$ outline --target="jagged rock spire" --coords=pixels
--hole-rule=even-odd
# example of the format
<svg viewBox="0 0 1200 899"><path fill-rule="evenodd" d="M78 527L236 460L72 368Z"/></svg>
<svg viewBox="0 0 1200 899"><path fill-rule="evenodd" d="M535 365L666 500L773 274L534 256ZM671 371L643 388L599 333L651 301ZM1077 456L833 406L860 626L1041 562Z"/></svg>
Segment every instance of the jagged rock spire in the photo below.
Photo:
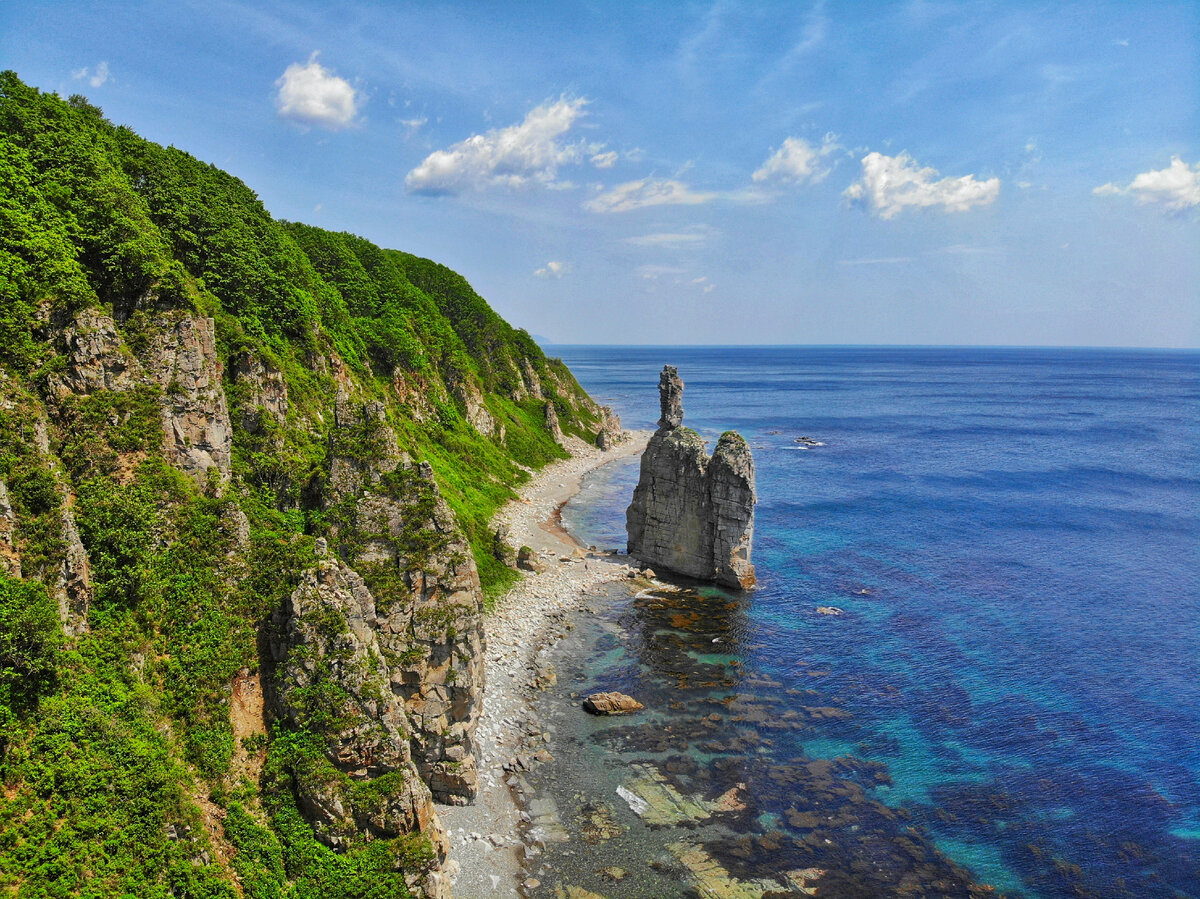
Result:
<svg viewBox="0 0 1200 899"><path fill-rule="evenodd" d="M646 563L684 575L747 590L756 585L754 567L750 562L756 494L753 458L746 441L733 431L724 434L710 458L703 440L695 432L681 427L683 418L682 395L684 385L674 366L666 365L661 373L659 384L662 418L642 457L639 482L626 515L630 554Z"/></svg>
<svg viewBox="0 0 1200 899"><path fill-rule="evenodd" d="M684 413L682 402L684 383L678 375L677 367L669 365L664 365L659 381L661 416L658 422L659 429L671 430L681 426Z"/></svg>

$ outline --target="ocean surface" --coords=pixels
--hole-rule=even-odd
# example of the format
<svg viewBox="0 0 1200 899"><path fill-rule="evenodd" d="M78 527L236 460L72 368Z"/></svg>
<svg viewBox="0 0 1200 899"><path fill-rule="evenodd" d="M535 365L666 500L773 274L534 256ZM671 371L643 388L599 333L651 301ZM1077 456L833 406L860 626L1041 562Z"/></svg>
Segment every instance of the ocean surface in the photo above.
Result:
<svg viewBox="0 0 1200 899"><path fill-rule="evenodd" d="M689 896L748 884L782 891L820 884L822 896L967 895L977 883L1021 897L1200 897L1200 355L1194 352L967 348L632 348L552 346L596 400L614 406L626 427L653 428L658 414L657 377L663 363L676 364L685 383L685 423L709 439L736 428L754 448L759 500L753 551L760 587L750 595L705 588L601 596L555 653L559 684L542 699L540 712L556 733L556 760L529 775L553 795L576 840L546 847L548 882L573 883L607 896ZM564 512L564 524L588 545L625 548L624 513L637 477L637 460L602 467ZM600 689L622 689L647 704L639 716L599 720L579 713L578 696Z"/></svg>

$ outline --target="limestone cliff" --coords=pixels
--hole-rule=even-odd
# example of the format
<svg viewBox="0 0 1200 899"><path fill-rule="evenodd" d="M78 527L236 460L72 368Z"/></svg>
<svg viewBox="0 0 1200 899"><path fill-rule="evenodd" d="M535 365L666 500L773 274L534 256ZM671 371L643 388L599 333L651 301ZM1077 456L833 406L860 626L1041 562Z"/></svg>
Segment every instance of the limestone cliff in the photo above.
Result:
<svg viewBox="0 0 1200 899"><path fill-rule="evenodd" d="M665 365L660 377L660 425L643 453L639 481L627 512L628 552L645 563L684 575L746 590L755 586L754 568L750 561L756 500L753 458L746 441L733 431L723 434L711 459L701 436L683 426L682 383L675 366Z"/></svg>

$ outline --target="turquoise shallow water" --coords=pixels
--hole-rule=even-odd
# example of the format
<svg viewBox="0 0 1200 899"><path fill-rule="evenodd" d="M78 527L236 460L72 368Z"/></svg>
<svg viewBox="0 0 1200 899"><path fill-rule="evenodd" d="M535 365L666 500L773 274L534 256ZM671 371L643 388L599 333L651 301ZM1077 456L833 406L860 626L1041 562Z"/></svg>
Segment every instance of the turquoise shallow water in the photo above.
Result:
<svg viewBox="0 0 1200 899"><path fill-rule="evenodd" d="M608 887L609 895L688 895L678 835L745 879L819 866L822 895L887 895L909 875L950 878L926 895L966 895L958 873L1022 896L1200 897L1200 380L1200 355L1193 353L1036 350L556 348L593 396L616 407L627 426L653 427L658 369L669 361L684 377L686 423L708 438L736 427L755 448L759 493L755 553L761 587L750 597L708 591L681 599L612 599L560 651L565 674L556 714L566 748L556 770L568 802L606 771L601 801L628 829L575 858L578 876L606 851L639 859L638 880ZM753 798L744 812L719 812L699 821L649 827L612 796L618 782L651 769L668 778L679 794L711 798L740 783ZM603 468L565 512L564 522L588 544L624 546L624 507L636 480L636 465ZM622 688L653 701L645 719L598 724L573 713L570 691ZM820 806L832 812L817 828L807 813ZM840 617L815 613L827 604L845 610ZM825 444L801 450L800 435ZM831 773L811 763L834 759Z"/></svg>

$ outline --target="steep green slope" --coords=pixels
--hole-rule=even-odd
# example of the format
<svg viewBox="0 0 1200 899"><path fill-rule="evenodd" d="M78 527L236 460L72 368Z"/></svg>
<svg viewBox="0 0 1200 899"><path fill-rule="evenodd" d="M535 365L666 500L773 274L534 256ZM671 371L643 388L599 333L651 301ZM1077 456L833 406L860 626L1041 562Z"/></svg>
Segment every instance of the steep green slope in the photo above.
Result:
<svg viewBox="0 0 1200 899"><path fill-rule="evenodd" d="M318 839L299 801L309 775L342 781L352 804L386 801L387 777L357 786L323 760L324 725L278 719L264 732L262 707L245 698L256 680L271 694L264 644L279 636L268 627L305 573L320 569L318 539L327 540L337 565L355 565L382 608L435 600L448 571L469 586L475 568L486 592L500 591L517 576L497 558L487 521L531 470L566 454L553 430L593 440L601 414L565 367L496 315L459 275L435 263L354 237L272 219L252 191L235 178L174 148L157 146L108 121L82 98L40 93L8 72L0 75L0 753L0 888L16 896L405 897L432 853L425 838L380 829L336 841ZM364 497L396 518L386 535L360 513ZM457 647L455 621L437 619L442 644ZM386 664L418 665L417 643ZM435 489L406 460L429 460ZM475 559L468 572L454 547L461 538ZM331 685L333 708L350 700ZM455 516L437 512L440 493Z"/></svg>

